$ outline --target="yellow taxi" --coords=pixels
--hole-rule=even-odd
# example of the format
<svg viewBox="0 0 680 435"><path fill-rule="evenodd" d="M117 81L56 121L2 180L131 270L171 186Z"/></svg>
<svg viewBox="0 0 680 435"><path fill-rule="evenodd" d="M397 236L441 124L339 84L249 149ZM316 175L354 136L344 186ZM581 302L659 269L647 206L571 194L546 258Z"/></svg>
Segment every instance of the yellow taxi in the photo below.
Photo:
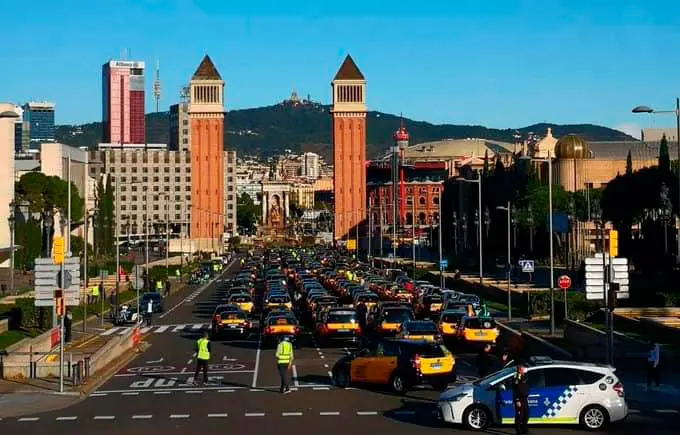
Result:
<svg viewBox="0 0 680 435"><path fill-rule="evenodd" d="M432 321L408 321L403 323L402 323L396 337L405 340L418 341L437 342L441 340L436 324Z"/></svg>
<svg viewBox="0 0 680 435"><path fill-rule="evenodd" d="M329 308L329 310L323 314L316 328L316 332L317 340L321 343L332 341L336 341L357 343L362 338L362 331L360 327L356 310L347 308Z"/></svg>
<svg viewBox="0 0 680 435"><path fill-rule="evenodd" d="M466 314L464 310L446 310L441 313L438 322L439 330L444 339L449 338L453 338L457 336L457 328L460 321Z"/></svg>
<svg viewBox="0 0 680 435"><path fill-rule="evenodd" d="M457 331L458 339L468 344L495 344L500 332L496 326L495 321L490 317L482 317L466 315L462 317L458 324Z"/></svg>
<svg viewBox="0 0 680 435"><path fill-rule="evenodd" d="M441 344L421 341L380 339L369 344L358 352L343 357L332 367L332 376L334 384L344 389L354 384L369 384L389 387L394 393L402 395L417 385L428 384L439 390L445 390L449 384L456 381L455 359L449 350Z"/></svg>
<svg viewBox="0 0 680 435"><path fill-rule="evenodd" d="M263 330L263 340L265 344L273 344L277 342L280 337L287 336L294 340L296 339L300 332L300 328L299 323L293 315L284 315L282 316L271 316L266 319L266 323Z"/></svg>
<svg viewBox="0 0 680 435"><path fill-rule="evenodd" d="M228 303L238 306L240 310L248 314L252 314L254 307L253 298L248 294L239 294L231 295L228 300Z"/></svg>
<svg viewBox="0 0 680 435"><path fill-rule="evenodd" d="M357 295L354 302L354 305L357 306L362 303L366 308L366 311L369 312L377 304L379 300L378 296L372 293L362 293Z"/></svg>
<svg viewBox="0 0 680 435"><path fill-rule="evenodd" d="M276 294L268 297L266 299L263 307L265 311L273 309L279 307L284 307L292 311L292 302L290 296L283 294Z"/></svg>
<svg viewBox="0 0 680 435"><path fill-rule="evenodd" d="M441 311L443 307L444 302L442 296L437 294L431 294L427 295L423 295L420 299L416 305L416 314L420 317L425 317L434 316L438 315Z"/></svg>
<svg viewBox="0 0 680 435"><path fill-rule="evenodd" d="M389 307L382 309L375 320L375 330L380 335L393 335L399 332L401 325L405 322L415 320L414 312L410 308L402 306L395 306L393 307Z"/></svg>
<svg viewBox="0 0 680 435"><path fill-rule="evenodd" d="M213 315L212 324L212 333L213 339L218 339L224 336L247 336L251 327L251 323L248 321L246 313L239 310L235 305L222 305L217 307Z"/></svg>

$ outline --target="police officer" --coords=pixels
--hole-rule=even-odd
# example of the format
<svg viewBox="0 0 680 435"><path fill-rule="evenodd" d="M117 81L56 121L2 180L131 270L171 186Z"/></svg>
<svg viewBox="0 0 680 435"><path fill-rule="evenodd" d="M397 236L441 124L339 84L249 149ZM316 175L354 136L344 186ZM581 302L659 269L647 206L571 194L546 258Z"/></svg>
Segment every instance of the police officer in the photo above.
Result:
<svg viewBox="0 0 680 435"><path fill-rule="evenodd" d="M202 338L198 339L196 343L196 367L194 377L194 385L196 385L199 374L199 371L203 370L203 379L204 383L208 383L208 366L210 359L211 350L211 346L210 342L208 338L208 333L209 332L205 331Z"/></svg>
<svg viewBox="0 0 680 435"><path fill-rule="evenodd" d="M527 370L525 366L521 364L517 366L512 385L513 402L515 413L515 430L517 435L521 435L528 434L528 388L526 380L526 376Z"/></svg>
<svg viewBox="0 0 680 435"><path fill-rule="evenodd" d="M280 392L285 394L290 392L288 380L288 371L292 365L293 357L294 359L293 350L293 346L288 336L284 336L277 346L275 357L276 357L278 370L281 382Z"/></svg>

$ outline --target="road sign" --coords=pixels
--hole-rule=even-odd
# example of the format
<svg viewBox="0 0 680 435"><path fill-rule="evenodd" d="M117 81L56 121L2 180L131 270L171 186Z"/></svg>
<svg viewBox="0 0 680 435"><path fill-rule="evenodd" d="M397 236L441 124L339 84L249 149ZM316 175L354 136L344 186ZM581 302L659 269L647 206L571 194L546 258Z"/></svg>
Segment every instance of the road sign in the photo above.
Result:
<svg viewBox="0 0 680 435"><path fill-rule="evenodd" d="M568 275L563 275L558 278L558 285L560 289L565 290L569 289L571 287L572 283L571 279Z"/></svg>
<svg viewBox="0 0 680 435"><path fill-rule="evenodd" d="M627 258L621 258L611 257L607 252L604 256L600 252L593 257L585 258L586 300L606 300L605 296L609 289L609 282L619 284L619 289L616 293L616 299L629 299L629 267Z"/></svg>
<svg viewBox="0 0 680 435"><path fill-rule="evenodd" d="M522 272L527 273L533 273L535 270L535 264L534 260L520 260L519 259L518 264L521 268Z"/></svg>
<svg viewBox="0 0 680 435"><path fill-rule="evenodd" d="M64 262L65 252L65 243L64 238L59 236L53 237L52 255L52 259L54 264L61 264Z"/></svg>
<svg viewBox="0 0 680 435"><path fill-rule="evenodd" d="M440 270L442 270L442 271L448 268L448 259L442 259L440 262Z"/></svg>
<svg viewBox="0 0 680 435"><path fill-rule="evenodd" d="M61 288L60 271L62 266L53 264L53 258L39 258L35 260L35 278L34 282L35 300L35 306L41 306L50 307L55 306L54 291ZM65 273L66 286L63 296L63 300L64 306L78 306L80 302L80 257L65 257L63 266Z"/></svg>
<svg viewBox="0 0 680 435"><path fill-rule="evenodd" d="M347 250L354 251L352 250L356 250L356 240L352 239L348 240L347 241Z"/></svg>

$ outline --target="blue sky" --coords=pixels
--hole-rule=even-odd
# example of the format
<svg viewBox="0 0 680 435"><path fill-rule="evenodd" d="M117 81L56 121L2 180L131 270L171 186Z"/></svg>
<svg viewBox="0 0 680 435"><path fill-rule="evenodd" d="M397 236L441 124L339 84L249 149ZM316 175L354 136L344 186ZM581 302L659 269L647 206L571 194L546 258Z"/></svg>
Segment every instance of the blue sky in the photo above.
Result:
<svg viewBox="0 0 680 435"><path fill-rule="evenodd" d="M52 100L57 103L57 123L76 123L101 120L101 64L128 49L128 58L147 61L147 68L160 61L163 91L162 110L178 100L180 86L187 82L205 52L211 55L226 82L226 99L228 110L273 104L290 94L292 88L319 101L329 102L329 82L346 54L351 53L368 79L368 107L436 123L477 124L501 128L518 127L538 122L575 123L585 122L625 128L673 126L673 118L630 114L631 107L642 103L663 109L673 105L679 82L680 2L671 0L496 0L400 1L346 0L340 3L300 0L247 1L201 0L40 0L33 2L5 2L0 20L0 64L0 101ZM147 69L147 112L154 109L151 91L153 72Z"/></svg>

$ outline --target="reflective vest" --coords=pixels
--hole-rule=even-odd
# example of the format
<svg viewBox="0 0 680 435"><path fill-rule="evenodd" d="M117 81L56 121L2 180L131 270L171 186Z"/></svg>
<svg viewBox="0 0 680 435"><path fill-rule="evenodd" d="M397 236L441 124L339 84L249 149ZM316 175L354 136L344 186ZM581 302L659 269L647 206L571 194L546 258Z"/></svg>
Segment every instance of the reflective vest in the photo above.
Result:
<svg viewBox="0 0 680 435"><path fill-rule="evenodd" d="M278 344L276 354L277 364L288 364L292 361L293 357L293 348L292 344L288 341L283 341Z"/></svg>
<svg viewBox="0 0 680 435"><path fill-rule="evenodd" d="M158 289L162 289L163 285L161 281L157 281L156 284L156 288Z"/></svg>
<svg viewBox="0 0 680 435"><path fill-rule="evenodd" d="M198 346L197 359L202 360L209 360L210 358L210 352L208 348L209 340L204 338L202 338L197 341Z"/></svg>
<svg viewBox="0 0 680 435"><path fill-rule="evenodd" d="M91 287L91 295L94 296L99 296L99 287L95 285Z"/></svg>

